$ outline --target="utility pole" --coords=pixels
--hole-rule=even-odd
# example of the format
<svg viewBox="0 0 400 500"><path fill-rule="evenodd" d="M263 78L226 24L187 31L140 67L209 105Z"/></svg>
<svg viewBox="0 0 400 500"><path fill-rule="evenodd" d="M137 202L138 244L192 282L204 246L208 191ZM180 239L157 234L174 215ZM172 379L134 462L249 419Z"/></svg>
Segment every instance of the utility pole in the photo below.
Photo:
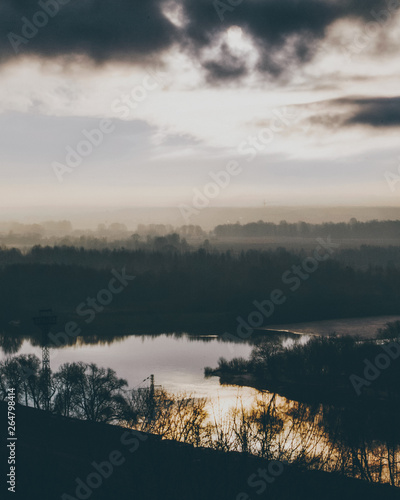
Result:
<svg viewBox="0 0 400 500"><path fill-rule="evenodd" d="M149 400L149 411L150 421L153 421L155 417L155 409L154 390L154 374L150 374L150 381Z"/></svg>
<svg viewBox="0 0 400 500"><path fill-rule="evenodd" d="M150 396L153 401L154 398L154 388L155 390L154 381L154 374L151 374L150 377Z"/></svg>

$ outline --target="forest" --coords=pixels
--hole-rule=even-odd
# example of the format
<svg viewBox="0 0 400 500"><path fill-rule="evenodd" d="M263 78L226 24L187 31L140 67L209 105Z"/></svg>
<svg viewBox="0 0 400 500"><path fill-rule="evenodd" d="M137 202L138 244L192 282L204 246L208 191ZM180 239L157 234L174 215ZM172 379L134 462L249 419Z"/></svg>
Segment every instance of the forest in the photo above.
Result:
<svg viewBox="0 0 400 500"><path fill-rule="evenodd" d="M205 248L187 249L178 234L161 237L168 243L158 250L143 249L133 250L124 248L96 250L70 246L36 246L24 252L18 249L0 248L0 298L2 305L0 322L6 330L10 330L10 322L21 322L21 328L14 328L15 333L22 332L25 324L31 328L31 318L38 309L51 308L66 319L79 319L90 301L105 303L97 306L101 310L102 324L110 314L117 315L119 322L125 322L133 328L135 324L161 331L189 331L193 328L206 326L220 334L236 326L238 317L246 317L255 310L255 302L260 303L271 299L271 294L281 297L272 314L266 316L258 326L292 322L364 316L397 314L400 297L400 247L383 247L363 246L357 249L345 249L328 238L315 240L314 251L278 248L273 250L223 251ZM107 291L114 272L132 277L121 293ZM82 323L88 328L90 313Z"/></svg>
<svg viewBox="0 0 400 500"><path fill-rule="evenodd" d="M190 224L175 226L168 224L138 224L134 230L128 229L127 225L120 223L98 224L95 229L75 229L69 221L49 221L38 224L24 224L16 222L0 223L0 245L25 249L35 245L50 246L77 246L91 249L116 248L159 250L166 247L188 250L189 246L198 247L204 245L218 247L227 243L231 245L236 240L250 246L253 240L267 240L271 243L279 245L281 241L293 240L297 245L319 237L330 237L342 240L342 245L353 246L359 241L377 244L383 240L389 243L398 241L400 237L400 220L373 220L362 222L353 217L349 222L327 222L316 224L300 221L295 223L283 220L278 223L263 221L244 223L237 222L218 225L210 230L204 230L200 225ZM177 235L181 239L179 244L172 235Z"/></svg>
<svg viewBox="0 0 400 500"><path fill-rule="evenodd" d="M243 238L256 237L277 236L309 238L321 236L329 236L342 239L352 238L391 239L398 239L400 236L400 221L396 220L379 221L375 220L365 222L361 222L354 218L347 222L337 223L329 222L318 224L312 224L301 221L296 223L289 223L283 220L278 224L261 221L241 225L240 223L219 225L214 229L215 235L220 238L233 237Z"/></svg>

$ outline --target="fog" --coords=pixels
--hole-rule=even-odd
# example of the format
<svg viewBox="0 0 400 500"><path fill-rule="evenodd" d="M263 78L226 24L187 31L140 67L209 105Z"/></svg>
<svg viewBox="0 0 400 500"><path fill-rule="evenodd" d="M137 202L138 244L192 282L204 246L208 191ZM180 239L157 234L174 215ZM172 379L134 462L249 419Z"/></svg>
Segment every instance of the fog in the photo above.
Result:
<svg viewBox="0 0 400 500"><path fill-rule="evenodd" d="M0 232L4 233L11 230L19 232L21 228L12 226L15 222L23 224L43 224L50 220L57 221L69 221L75 230L96 230L99 224L109 225L115 223L125 224L128 231L136 231L138 224L158 224L171 225L175 227L190 224L201 226L205 231L209 231L219 224L233 224L238 222L242 224L260 221L278 223L283 220L292 223L302 221L315 224L326 222L348 222L352 217L362 222L372 220L395 220L400 219L400 207L326 206L267 206L258 208L240 207L211 207L200 210L189 218L185 218L178 207L142 207L111 209L99 208L95 209L81 208L77 207L73 208L34 207L17 209L3 209L0 215ZM47 233L54 235L69 234L66 227L51 230L47 223Z"/></svg>

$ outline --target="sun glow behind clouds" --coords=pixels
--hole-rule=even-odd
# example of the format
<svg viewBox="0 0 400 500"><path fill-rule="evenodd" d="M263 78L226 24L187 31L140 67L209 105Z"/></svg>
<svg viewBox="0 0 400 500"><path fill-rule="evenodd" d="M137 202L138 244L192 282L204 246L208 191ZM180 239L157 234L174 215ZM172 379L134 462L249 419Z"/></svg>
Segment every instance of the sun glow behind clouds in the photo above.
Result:
<svg viewBox="0 0 400 500"><path fill-rule="evenodd" d="M243 40L243 32L241 28L237 26L231 26L227 31L227 38L229 46L233 48L237 48L240 49L245 48L246 45Z"/></svg>
<svg viewBox="0 0 400 500"><path fill-rule="evenodd" d="M1 67L0 111L5 117L0 123L2 132L3 199L12 204L17 190L25 200L36 199L27 186L31 179L41 180L42 194L54 202L75 202L85 194L88 204L107 196L104 185L111 182L118 187L118 200L128 203L130 199L151 200L156 191L158 202L173 203L174 196L189 202L193 188L208 183L207 171L222 169L229 160L239 159L244 172L213 204L232 203L251 204L255 193L269 189L274 200L293 203L327 198L331 201L359 202L377 193L382 204L394 202L383 175L386 169L398 169L397 128L378 129L360 124L349 127L342 125L352 108L337 101L351 96L398 97L398 71L400 60L396 42L400 31L400 17L379 28L379 36L374 37L359 51L353 37L365 32L366 24L349 19L331 25L313 58L296 67L293 53L300 43L297 34L286 40L284 50L273 54L286 68L285 74L275 80L259 70L263 46L241 17L237 22L243 26L224 24L210 34L213 43L197 46L198 52L176 43L165 48L161 62L130 64L111 60L100 66L81 60L71 60L67 66L62 58L50 59L26 56ZM109 118L116 121L118 133L108 136L107 141L74 172L62 186L53 185L56 180L51 169L51 162L64 160L66 145L74 146L82 137L82 122L76 118L99 120ZM167 75L166 82L159 81L130 112L123 124L112 103L125 99L157 69ZM177 28L190 29L190 22L178 1L162 1L164 14ZM270 142L257 151L256 159L250 162L239 150L240 145L258 137L261 133L264 137L271 136ZM276 113L286 116L286 110L298 111L299 119L276 123ZM318 164L318 188L311 175L313 161ZM349 173L337 180L337 170L345 163ZM299 190L299 177L296 167L308 183ZM16 113L25 114L24 127L19 126ZM379 50L383 34L387 43L384 51ZM222 76L220 81L211 78L218 70ZM57 128L55 137L50 140L50 132ZM358 171L357 187L352 183ZM174 181L174 193L168 191ZM13 185L17 173L20 180ZM6 113L17 112L10 118ZM77 127L68 126L73 120Z"/></svg>
<svg viewBox="0 0 400 500"><path fill-rule="evenodd" d="M180 5L176 2L172 1L168 1L163 5L162 10L164 16L176 26L181 28L185 24L185 20L182 5Z"/></svg>
<svg viewBox="0 0 400 500"><path fill-rule="evenodd" d="M222 38L222 42L226 44L233 55L243 58L246 62L249 68L254 68L259 61L259 57L258 50L254 43L253 39L244 31L238 26L234 25L229 27L225 32Z"/></svg>

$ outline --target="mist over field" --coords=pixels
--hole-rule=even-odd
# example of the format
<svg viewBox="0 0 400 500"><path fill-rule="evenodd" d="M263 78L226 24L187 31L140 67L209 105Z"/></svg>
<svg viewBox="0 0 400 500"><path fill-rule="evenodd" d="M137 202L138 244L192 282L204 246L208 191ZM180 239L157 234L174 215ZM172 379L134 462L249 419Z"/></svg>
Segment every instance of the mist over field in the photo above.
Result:
<svg viewBox="0 0 400 500"><path fill-rule="evenodd" d="M244 224L261 220L267 222L278 223L283 220L292 223L302 221L315 224L325 222L348 222L352 217L364 222L371 220L395 220L400 218L400 207L348 206L276 206L252 207L247 206L227 207L206 207L187 220L182 215L178 207L159 207L105 208L89 209L85 207L33 207L16 209L5 207L0 214L0 232L8 231L14 221L24 224L42 223L51 220L69 220L77 230L94 229L100 224L122 223L126 225L129 230L133 231L140 224L160 224L178 226L189 224L199 225L206 230L210 230L219 224L234 223L238 222Z"/></svg>

